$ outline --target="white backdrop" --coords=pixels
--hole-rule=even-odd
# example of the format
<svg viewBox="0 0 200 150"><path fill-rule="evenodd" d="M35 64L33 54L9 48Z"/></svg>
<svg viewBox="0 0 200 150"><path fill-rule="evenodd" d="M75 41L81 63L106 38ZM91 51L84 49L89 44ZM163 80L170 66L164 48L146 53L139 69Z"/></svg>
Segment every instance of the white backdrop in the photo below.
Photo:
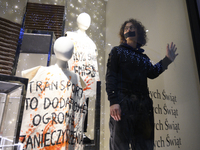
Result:
<svg viewBox="0 0 200 150"><path fill-rule="evenodd" d="M154 102L155 124L155 142L156 150L174 150L178 149L185 150L198 150L200 146L199 138L200 140L200 132L198 128L200 125L200 106L199 102L200 98L199 91L199 84L193 47L186 5L185 0L149 0L151 1L143 0L110 0L107 2L106 15L106 40L107 46L105 60L107 61L108 54L113 46L119 45L119 37L118 35L121 24L126 20L130 18L138 19L148 30L148 43L144 48L147 55L156 63L165 56L167 43L171 43L172 41L177 45L179 54L176 60L169 66L167 71L166 71L156 79L148 81L149 85L150 95ZM105 137L104 149L109 149L109 130L108 126L109 118L109 102L105 102L106 111L105 128ZM108 46L109 43L112 46ZM104 98L107 100L107 96Z"/></svg>

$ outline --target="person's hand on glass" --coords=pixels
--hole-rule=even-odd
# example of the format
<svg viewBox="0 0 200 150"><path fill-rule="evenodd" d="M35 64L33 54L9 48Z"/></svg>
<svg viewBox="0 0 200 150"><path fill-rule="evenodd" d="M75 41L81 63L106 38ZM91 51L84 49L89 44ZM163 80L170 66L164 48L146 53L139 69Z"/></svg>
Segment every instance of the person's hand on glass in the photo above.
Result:
<svg viewBox="0 0 200 150"><path fill-rule="evenodd" d="M117 121L121 120L121 109L119 104L114 104L110 106L110 114L112 118L116 121Z"/></svg>
<svg viewBox="0 0 200 150"><path fill-rule="evenodd" d="M178 54L179 53L176 53L177 48L175 44L174 45L172 41L170 46L168 43L167 46L167 52L166 56L173 62Z"/></svg>

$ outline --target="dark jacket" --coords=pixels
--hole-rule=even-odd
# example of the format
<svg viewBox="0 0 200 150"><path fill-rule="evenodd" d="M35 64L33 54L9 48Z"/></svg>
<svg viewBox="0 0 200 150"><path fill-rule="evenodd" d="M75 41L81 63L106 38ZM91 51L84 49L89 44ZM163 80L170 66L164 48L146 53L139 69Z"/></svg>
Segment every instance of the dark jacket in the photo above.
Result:
<svg viewBox="0 0 200 150"><path fill-rule="evenodd" d="M145 54L143 54L144 50L139 48L138 50L134 49L130 46L127 44L121 44L121 45L114 47L110 52L107 64L106 81L106 89L108 96L108 100L110 101L110 105L117 104L119 104L121 100L117 97L119 92L126 93L130 93L132 94L148 96L149 92L147 84L147 78L153 79L159 76L163 71L167 69L167 67L171 62L171 60L170 60L166 57L156 64L154 65L151 63L149 57Z"/></svg>

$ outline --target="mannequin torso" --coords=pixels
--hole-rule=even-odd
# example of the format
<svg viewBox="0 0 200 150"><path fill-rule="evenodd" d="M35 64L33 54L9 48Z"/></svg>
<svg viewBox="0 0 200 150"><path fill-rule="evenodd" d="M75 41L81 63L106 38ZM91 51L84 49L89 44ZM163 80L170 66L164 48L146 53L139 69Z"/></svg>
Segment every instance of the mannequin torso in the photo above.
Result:
<svg viewBox="0 0 200 150"><path fill-rule="evenodd" d="M55 41L54 48L55 53L57 60L56 64L49 67L45 67L41 66L33 68L23 71L22 76L29 78L29 81L26 98L26 103L25 105L20 136L20 140L24 145L24 149L46 149L75 150L79 150L83 149L82 141L83 131L83 124L86 112L85 98L82 87L84 83L78 75L68 70L67 63L71 57L73 52L74 47L72 42L66 37L60 37ZM77 139L76 141L68 139L67 138L72 136L71 133L76 133L72 139ZM81 107L76 107L76 112L74 108L73 109L74 104ZM35 138L37 138L37 143Z"/></svg>
<svg viewBox="0 0 200 150"><path fill-rule="evenodd" d="M78 30L74 32L67 31L66 33L69 38L73 41L74 45L74 53L72 57L69 61L69 70L79 74L83 79L87 85L85 89L84 90L87 98L88 97L92 97L95 95L96 91L96 83L99 79L98 67L97 62L97 49L95 44L90 37L86 34L86 30L90 27L91 19L89 15L85 13L81 13L78 17L77 20Z"/></svg>

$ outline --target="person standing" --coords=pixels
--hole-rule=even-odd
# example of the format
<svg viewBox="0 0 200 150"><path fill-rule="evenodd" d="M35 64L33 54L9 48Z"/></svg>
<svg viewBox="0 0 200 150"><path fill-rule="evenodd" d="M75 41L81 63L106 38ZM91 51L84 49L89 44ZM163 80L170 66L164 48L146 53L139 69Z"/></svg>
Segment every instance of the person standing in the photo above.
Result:
<svg viewBox="0 0 200 150"><path fill-rule="evenodd" d="M149 96L149 92L147 82L147 78L153 79L159 76L163 72L165 71L170 63L173 62L178 54L176 53L177 47L173 42L167 45L167 49L166 56L160 61L157 64L153 65L150 61L149 57L145 54L143 54L144 51L141 47L145 45L147 41L146 31L144 26L140 22L135 19L129 19L123 23L120 29L120 45L113 48L110 53L107 64L106 81L106 90L110 104L110 120L109 124L110 132L110 150L129 150L129 144L133 150L153 150L154 144L154 125L153 102Z"/></svg>

